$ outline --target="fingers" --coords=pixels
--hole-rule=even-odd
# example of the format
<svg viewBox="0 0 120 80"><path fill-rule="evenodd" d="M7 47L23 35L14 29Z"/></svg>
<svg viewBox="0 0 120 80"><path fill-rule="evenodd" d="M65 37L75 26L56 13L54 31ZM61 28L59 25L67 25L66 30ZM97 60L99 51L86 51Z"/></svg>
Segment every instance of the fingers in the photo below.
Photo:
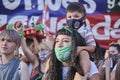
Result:
<svg viewBox="0 0 120 80"><path fill-rule="evenodd" d="M23 26L21 21L17 21L14 26L15 30L20 31L24 30L23 29Z"/></svg>
<svg viewBox="0 0 120 80"><path fill-rule="evenodd" d="M109 50L106 50L105 56L104 57L105 59L109 57Z"/></svg>
<svg viewBox="0 0 120 80"><path fill-rule="evenodd" d="M80 46L78 46L77 49L77 55L79 55L80 54L82 50Z"/></svg>
<svg viewBox="0 0 120 80"><path fill-rule="evenodd" d="M22 22L20 21L19 21L15 23L15 27L18 28L20 28L22 26Z"/></svg>

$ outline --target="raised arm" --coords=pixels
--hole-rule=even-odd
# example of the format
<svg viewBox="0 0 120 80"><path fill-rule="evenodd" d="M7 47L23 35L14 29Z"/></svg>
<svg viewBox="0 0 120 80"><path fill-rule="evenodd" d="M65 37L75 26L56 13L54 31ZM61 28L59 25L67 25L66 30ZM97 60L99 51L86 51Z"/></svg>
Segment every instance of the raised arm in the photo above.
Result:
<svg viewBox="0 0 120 80"><path fill-rule="evenodd" d="M30 50L26 44L25 39L26 38L22 37L21 44L23 51L25 55L32 64L33 65L33 69L34 69L39 65L39 61L36 55Z"/></svg>
<svg viewBox="0 0 120 80"><path fill-rule="evenodd" d="M39 64L39 60L38 60L36 55L34 55L34 54L30 49L30 47L29 49L26 43L26 39L22 34L21 39L21 45L24 53L28 60L32 63L33 67L34 70ZM23 32L23 28L22 21L21 23L20 21L16 23L15 29L18 33Z"/></svg>

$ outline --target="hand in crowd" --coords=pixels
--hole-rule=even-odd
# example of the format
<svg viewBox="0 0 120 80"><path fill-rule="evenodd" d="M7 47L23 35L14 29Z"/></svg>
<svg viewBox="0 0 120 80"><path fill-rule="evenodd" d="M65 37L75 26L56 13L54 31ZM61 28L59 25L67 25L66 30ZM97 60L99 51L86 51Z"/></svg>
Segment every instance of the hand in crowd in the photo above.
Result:
<svg viewBox="0 0 120 80"><path fill-rule="evenodd" d="M106 50L104 58L107 59L109 56L109 50Z"/></svg>
<svg viewBox="0 0 120 80"><path fill-rule="evenodd" d="M23 30L23 26L21 21L19 21L15 23L15 29L18 33L19 32Z"/></svg>

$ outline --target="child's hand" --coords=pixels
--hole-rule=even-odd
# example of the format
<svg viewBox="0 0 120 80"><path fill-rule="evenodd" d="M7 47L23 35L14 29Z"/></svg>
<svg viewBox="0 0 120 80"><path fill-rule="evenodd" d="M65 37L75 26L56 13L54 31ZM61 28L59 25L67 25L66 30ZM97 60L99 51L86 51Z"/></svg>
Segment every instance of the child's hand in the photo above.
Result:
<svg viewBox="0 0 120 80"><path fill-rule="evenodd" d="M51 35L48 31L44 30L44 37L45 35L47 39L50 40L52 39L53 41L53 35Z"/></svg>
<svg viewBox="0 0 120 80"><path fill-rule="evenodd" d="M80 54L82 50L82 49L79 45L77 48L77 53Z"/></svg>

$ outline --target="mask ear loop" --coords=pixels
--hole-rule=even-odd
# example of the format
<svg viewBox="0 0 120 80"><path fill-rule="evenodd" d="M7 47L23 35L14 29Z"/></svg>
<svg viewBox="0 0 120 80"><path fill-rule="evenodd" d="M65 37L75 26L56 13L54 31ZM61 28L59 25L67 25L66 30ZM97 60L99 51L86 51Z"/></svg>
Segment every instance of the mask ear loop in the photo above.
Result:
<svg viewBox="0 0 120 80"><path fill-rule="evenodd" d="M84 22L83 21L83 26L84 24L86 28L86 24L85 17L84 15L82 18Z"/></svg>

